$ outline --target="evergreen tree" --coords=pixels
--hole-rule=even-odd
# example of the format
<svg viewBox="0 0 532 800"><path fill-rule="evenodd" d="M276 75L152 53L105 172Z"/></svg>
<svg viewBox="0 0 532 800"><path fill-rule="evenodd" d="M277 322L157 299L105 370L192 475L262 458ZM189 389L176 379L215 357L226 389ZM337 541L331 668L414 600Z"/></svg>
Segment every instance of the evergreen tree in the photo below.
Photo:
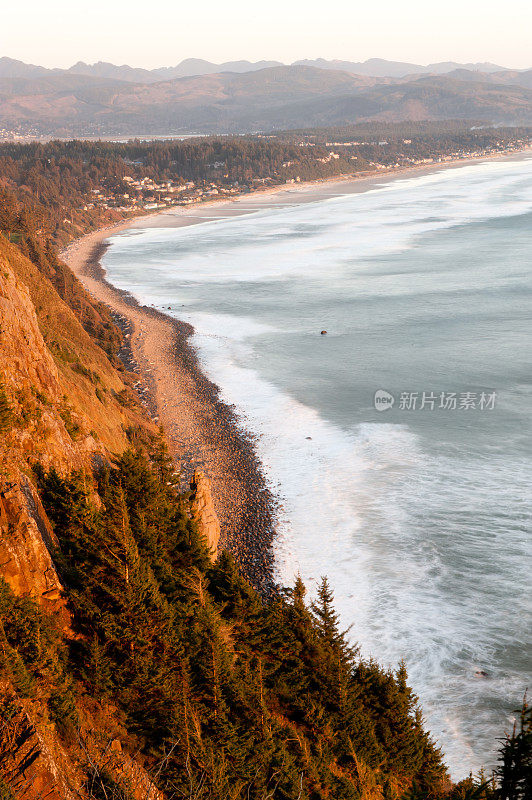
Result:
<svg viewBox="0 0 532 800"><path fill-rule="evenodd" d="M507 737L500 751L498 774L500 782L500 790L499 794L500 800L529 800L532 796L532 707L528 705L526 695L519 716L519 727L515 726L511 735Z"/></svg>
<svg viewBox="0 0 532 800"><path fill-rule="evenodd" d="M336 652L344 659L345 663L353 664L358 654L358 647L348 645L345 639L350 630L340 631L339 624L339 616L334 609L334 595L329 585L327 578L323 576L317 591L317 598L311 607L320 640L330 650Z"/></svg>

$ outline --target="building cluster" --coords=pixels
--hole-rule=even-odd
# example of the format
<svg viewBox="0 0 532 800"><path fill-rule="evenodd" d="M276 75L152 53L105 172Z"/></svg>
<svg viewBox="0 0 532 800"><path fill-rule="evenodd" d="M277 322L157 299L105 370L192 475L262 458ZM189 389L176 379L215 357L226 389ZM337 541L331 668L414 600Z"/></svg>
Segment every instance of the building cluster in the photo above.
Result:
<svg viewBox="0 0 532 800"><path fill-rule="evenodd" d="M340 154L332 151L330 151L325 157L317 158L317 161L321 163L328 163L332 161L333 160L339 160L340 158Z"/></svg>
<svg viewBox="0 0 532 800"><path fill-rule="evenodd" d="M30 126L24 126L24 128L20 127L15 129L4 128L0 127L0 141L24 143L33 141L41 135L38 128Z"/></svg>
<svg viewBox="0 0 532 800"><path fill-rule="evenodd" d="M402 138L398 141L389 141L385 139L340 141L330 141L320 142L313 134L309 138L296 139L295 144L302 148L323 147L335 149L322 156L316 157L315 161L325 165L333 161L360 161L358 172L366 172L366 170L377 170L382 171L411 166L436 164L458 160L505 154L510 154L532 144L528 138L517 138L511 141L503 140L493 142L490 146L471 148L466 145L447 152L441 153L441 145L432 145L421 139ZM291 167L294 162L290 161L282 164L283 168ZM377 156L376 148L383 153ZM353 155L353 148L357 148L356 155ZM439 153L434 151L440 149Z"/></svg>
<svg viewBox="0 0 532 800"><path fill-rule="evenodd" d="M157 210L176 205L188 205L219 196L226 197L248 190L248 186L240 186L237 182L230 186L222 186L213 182L207 182L197 183L193 181L180 182L168 181L158 182L150 178L135 178L131 176L123 176L122 181L128 191L114 191L104 188L91 190L91 201L82 206L85 212L95 208L106 209L113 209L125 212Z"/></svg>
<svg viewBox="0 0 532 800"><path fill-rule="evenodd" d="M418 157L414 155L410 156L403 152L395 153L393 157L390 161L385 163L374 161L368 161L368 164L372 167L379 170L387 170L395 168L410 166L435 164L475 158L483 158L495 155L499 155L510 154L532 144L532 142L524 139L519 139L512 143L504 142L495 142L492 146L479 149L468 149L464 147L448 153L429 157ZM411 144L411 140L402 140L406 144ZM384 143L380 142L377 144L381 145Z"/></svg>

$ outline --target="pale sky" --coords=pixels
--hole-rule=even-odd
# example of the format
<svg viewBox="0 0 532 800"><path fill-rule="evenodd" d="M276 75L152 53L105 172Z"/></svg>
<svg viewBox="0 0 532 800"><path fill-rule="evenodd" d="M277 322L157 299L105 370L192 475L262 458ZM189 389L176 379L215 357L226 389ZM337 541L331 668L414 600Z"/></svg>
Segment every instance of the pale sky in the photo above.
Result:
<svg viewBox="0 0 532 800"><path fill-rule="evenodd" d="M91 63L100 60L145 67L172 66L189 57L204 58L211 61L272 59L288 63L298 59L318 57L360 61L373 57L422 63L449 60L465 62L488 61L515 68L532 68L532 0L449 0L337 0L333 2L310 0L156 0L70 0L4 0L0 20L0 54L49 67L66 67L79 60Z"/></svg>

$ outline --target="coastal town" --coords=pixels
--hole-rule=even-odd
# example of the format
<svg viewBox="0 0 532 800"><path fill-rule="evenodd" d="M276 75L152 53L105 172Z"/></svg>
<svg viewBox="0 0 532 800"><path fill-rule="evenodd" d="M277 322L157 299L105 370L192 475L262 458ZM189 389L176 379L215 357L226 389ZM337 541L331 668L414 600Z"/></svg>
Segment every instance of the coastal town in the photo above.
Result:
<svg viewBox="0 0 532 800"><path fill-rule="evenodd" d="M99 209L104 211L113 210L127 215L136 213L151 212L175 206L186 206L216 199L227 199L271 186L286 184L296 184L309 179L307 157L305 174L300 174L300 160L290 160L283 162L274 174L264 177L252 177L245 180L232 180L225 161L216 161L206 167L217 176L212 181L207 178L195 180L160 180L150 177L140 177L146 164L140 159L128 164L140 174L134 175L125 175L119 179L101 179L101 188L91 188L90 196L79 210L85 212ZM371 141L329 141L324 144L306 138L298 140L295 145L301 149L316 148L320 151L312 160L318 165L327 165L328 172L313 179L341 176L363 177L376 172L388 172L419 166L428 166L478 158L509 155L532 145L532 137L517 137L513 141L497 140L487 147L466 148L462 147L429 155L419 155L417 142L407 138L400 141L401 147L387 140ZM378 157L370 157L376 150Z"/></svg>
<svg viewBox="0 0 532 800"><path fill-rule="evenodd" d="M138 138L121 141L62 140L0 143L0 196L4 198L4 221L0 223L11 241L17 242L29 229L38 240L49 235L62 247L81 233L117 223L128 218L156 213L164 210L223 200L231 201L238 197L271 189L332 180L357 179L466 162L473 159L504 157L526 150L532 143L532 129L479 127L461 122L374 123L342 128L305 130L230 136L171 138L149 141Z"/></svg>
<svg viewBox="0 0 532 800"><path fill-rule="evenodd" d="M127 175L122 178L128 190L122 193L115 193L101 189L91 189L91 202L85 203L82 210L87 211L99 207L104 210L113 208L125 212L130 212L142 210L151 211L175 205L187 205L216 197L230 196L241 193L238 185L228 187L220 185L214 182L204 182L202 186L193 181L182 183L169 181L157 182L149 178L137 179Z"/></svg>

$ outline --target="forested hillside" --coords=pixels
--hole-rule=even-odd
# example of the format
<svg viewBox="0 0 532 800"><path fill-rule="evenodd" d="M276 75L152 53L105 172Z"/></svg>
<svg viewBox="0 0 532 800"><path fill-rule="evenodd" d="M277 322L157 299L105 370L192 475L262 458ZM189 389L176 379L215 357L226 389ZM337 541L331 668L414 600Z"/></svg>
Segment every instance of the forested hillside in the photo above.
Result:
<svg viewBox="0 0 532 800"><path fill-rule="evenodd" d="M151 463L139 453L127 451L115 464L98 475L98 494L106 511L99 511L89 500L80 478L60 479L54 471L38 475L43 501L58 538L57 565L67 593L76 637L71 645L68 669L75 682L93 697L115 703L128 733L154 771L162 764L158 784L184 797L192 785L195 797L256 797L358 797L362 792L399 798L414 782L427 794L438 795L449 786L439 754L423 729L421 717L402 666L393 674L359 658L340 633L328 583L323 580L317 601L309 608L305 606L302 582L263 601L240 576L229 554L223 553L213 565L203 544L187 518L184 501L172 487L173 467L160 451L151 454ZM74 692L69 715L62 715L62 725L77 727Z"/></svg>

